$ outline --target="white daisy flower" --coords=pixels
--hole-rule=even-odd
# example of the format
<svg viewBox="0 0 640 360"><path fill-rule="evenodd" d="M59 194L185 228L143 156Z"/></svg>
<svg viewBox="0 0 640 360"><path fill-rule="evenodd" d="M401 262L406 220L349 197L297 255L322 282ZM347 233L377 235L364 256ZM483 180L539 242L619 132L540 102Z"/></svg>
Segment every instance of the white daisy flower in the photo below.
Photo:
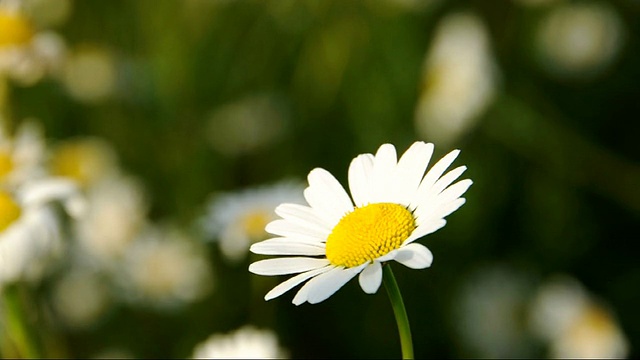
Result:
<svg viewBox="0 0 640 360"><path fill-rule="evenodd" d="M55 73L60 67L64 59L65 47L65 42L57 33L38 29L26 12L22 1L0 0L0 77L6 76L25 85L32 85L38 81L45 75L49 73Z"/></svg>
<svg viewBox="0 0 640 360"><path fill-rule="evenodd" d="M586 289L578 280L566 275L558 275L545 282L533 298L530 311L530 325L534 333L548 345L548 358L626 358L629 354L629 341L613 311L602 299L598 299Z"/></svg>
<svg viewBox="0 0 640 360"><path fill-rule="evenodd" d="M135 239L146 224L147 204L142 185L132 177L124 175L118 176L107 176L86 189L87 206L85 216L74 224L73 228L83 257L87 257L104 266L113 266L117 263L113 260L118 259L126 253Z"/></svg>
<svg viewBox="0 0 640 360"><path fill-rule="evenodd" d="M228 334L222 334L216 333L210 336L204 341L196 345L192 357L195 359L263 359L286 358L288 353L279 345L277 336L273 331L265 329L258 329L250 325L246 325Z"/></svg>
<svg viewBox="0 0 640 360"><path fill-rule="evenodd" d="M251 188L235 192L216 195L209 201L206 213L201 219L202 227L208 237L214 238L219 242L220 250L226 259L232 262L238 262L245 259L251 245L256 242L263 239L268 235L265 231L265 226L270 222L278 218L273 209L281 203L304 203L302 192L304 188L302 183L291 181L282 181L275 184Z"/></svg>
<svg viewBox="0 0 640 360"><path fill-rule="evenodd" d="M55 257L59 252L62 245L61 238L62 232L60 220L51 204L59 202L71 216L77 216L81 214L83 201L75 184L67 179L51 178L25 183L13 193L0 188L0 285L21 280L36 280L40 278L50 259Z"/></svg>
<svg viewBox="0 0 640 360"><path fill-rule="evenodd" d="M558 5L546 14L538 26L535 36L534 43L536 47L538 60L543 68L553 76L566 77L594 76L605 70L615 59L623 47L625 40L625 28L622 20L616 9L607 2L567 2Z"/></svg>
<svg viewBox="0 0 640 360"><path fill-rule="evenodd" d="M89 188L106 179L110 179L120 173L117 153L111 144L103 139L98 137L79 137L72 139L68 139L55 145L53 148L49 161L50 170L52 174L73 179L85 189Z"/></svg>
<svg viewBox="0 0 640 360"><path fill-rule="evenodd" d="M36 178L41 178L47 174L42 165L45 154L46 145L40 123L33 120L28 120L21 123L13 134L6 130L8 122L7 119L0 117L0 183L4 186L14 187L28 180L32 180Z"/></svg>
<svg viewBox="0 0 640 360"><path fill-rule="evenodd" d="M480 119L483 113L494 99L499 83L499 71L492 52L489 30L480 17L471 13L456 13L445 17L437 26L434 39L423 64L422 87L418 98L414 119L417 131L421 136L431 138L443 143L451 143L471 130Z"/></svg>
<svg viewBox="0 0 640 360"><path fill-rule="evenodd" d="M371 294L377 292L382 280L382 263L394 260L410 268L421 269L429 267L433 258L432 253L424 246L414 241L443 227L447 221L443 219L464 204L465 199L460 197L473 183L468 178L451 185L467 168L463 165L443 174L459 154L459 150L454 150L441 159L424 175L434 149L432 143L416 142L397 160L395 147L390 144L381 145L376 154L361 154L352 160L348 175L351 198L333 175L321 168L313 169L308 176L309 185L303 193L309 205L282 204L274 210L282 218L267 224L266 231L277 236L250 246L253 253L268 255L295 255L258 261L250 265L249 270L255 274L271 276L277 275L298 274L278 285L265 295L265 301L277 297L304 281L309 280L294 297L293 303L299 305L305 302L318 303L325 300L359 273L359 284L365 292Z"/></svg>
<svg viewBox="0 0 640 360"><path fill-rule="evenodd" d="M176 307L190 302L198 300L207 295L212 288L213 280L211 265L203 248L186 233L176 226L150 224L131 245L127 251L124 258L116 272L116 280L124 290L120 294L133 303L156 305L159 309Z"/></svg>

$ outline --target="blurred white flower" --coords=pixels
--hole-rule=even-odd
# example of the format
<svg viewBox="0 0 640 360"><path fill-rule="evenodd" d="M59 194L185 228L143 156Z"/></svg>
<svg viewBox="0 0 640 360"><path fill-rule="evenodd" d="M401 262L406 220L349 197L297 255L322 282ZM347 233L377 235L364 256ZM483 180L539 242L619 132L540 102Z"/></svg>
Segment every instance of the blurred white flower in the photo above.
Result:
<svg viewBox="0 0 640 360"><path fill-rule="evenodd" d="M279 345L277 336L273 331L265 329L258 329L250 325L246 325L228 334L214 334L202 342L196 345L193 353L192 358L197 359L267 359L284 358L288 357L288 352Z"/></svg>
<svg viewBox="0 0 640 360"><path fill-rule="evenodd" d="M0 118L0 185L12 187L29 180L41 177L46 174L43 164L45 153L45 143L40 126L34 121L30 120L22 122L18 127L14 135L8 134L5 128L5 120Z"/></svg>
<svg viewBox="0 0 640 360"><path fill-rule="evenodd" d="M0 77L6 76L24 85L31 85L37 82L46 74L58 71L63 61L65 52L65 44L63 39L57 34L51 31L38 30L24 10L22 1L0 0Z"/></svg>
<svg viewBox="0 0 640 360"><path fill-rule="evenodd" d="M271 94L258 94L243 98L235 102L221 106L213 111L209 118L206 132L210 145L218 151L227 155L237 155L255 151L273 143L283 135L288 119L288 113L281 99Z"/></svg>
<svg viewBox="0 0 640 360"><path fill-rule="evenodd" d="M123 176L109 176L95 183L95 185L86 189L86 214L74 224L75 235L82 253L104 266L117 266L115 260L123 256L146 223L147 205L143 193L142 186L132 178Z"/></svg>
<svg viewBox="0 0 640 360"><path fill-rule="evenodd" d="M497 80L497 68L490 50L489 36L486 27L478 17L470 13L458 13L446 17L438 23L433 41L423 65L422 86L417 103L415 118L416 129L421 137L441 143L451 143L473 127L475 122L492 100L496 92Z"/></svg>
<svg viewBox="0 0 640 360"><path fill-rule="evenodd" d="M0 284L22 280L36 281L42 276L50 261L60 255L62 249L60 216L53 204L60 203L70 215L80 215L83 202L78 190L74 183L66 179L47 178L23 184L13 192L0 189L0 267Z"/></svg>
<svg viewBox="0 0 640 360"><path fill-rule="evenodd" d="M205 251L201 245L177 228L169 227L154 227L150 225L130 246L118 270L119 280L124 288L122 295L132 302L147 303L161 307L172 307L200 299L210 291L213 285L212 270Z"/></svg>
<svg viewBox="0 0 640 360"><path fill-rule="evenodd" d="M579 282L569 276L556 276L542 285L531 303L530 322L533 332L549 344L549 357L554 358L623 358L628 356L629 346L628 341L612 312L588 293Z"/></svg>
<svg viewBox="0 0 640 360"><path fill-rule="evenodd" d="M567 2L554 7L540 23L536 35L536 43L539 59L543 67L553 75L562 76L587 76L595 74L604 69L612 62L622 46L623 40L623 25L619 15L607 2Z"/></svg>
<svg viewBox="0 0 640 360"><path fill-rule="evenodd" d="M283 181L272 185L245 189L240 191L220 194L213 196L207 205L206 214L200 220L208 238L212 238L219 243L220 249L227 260L234 262L243 260L249 252L249 248L253 243L263 240L270 235L265 230L265 226L270 222L278 218L274 211L276 207L282 203L291 203L304 204L304 199L302 195L305 185L292 181Z"/></svg>
<svg viewBox="0 0 640 360"><path fill-rule="evenodd" d="M94 45L89 45L85 44L77 47L70 51L66 62L65 62L62 76L63 82L69 93L76 99L82 102L91 103L98 102L107 98L114 93L117 81L117 72L116 63L113 54L105 48Z"/></svg>
<svg viewBox="0 0 640 360"><path fill-rule="evenodd" d="M467 352L459 355L481 358L509 358L530 357L534 355L528 338L527 329L523 321L526 317L526 305L532 290L531 281L526 275L507 267L501 266L494 266L475 271L463 282L455 300L453 310L456 329L460 337L463 347Z"/></svg>
<svg viewBox="0 0 640 360"><path fill-rule="evenodd" d="M119 170L117 162L117 155L111 145L103 139L95 137L82 137L78 138L65 140L52 148L49 166L51 174L67 177L76 181L85 188L93 186L105 179L109 179L118 174Z"/></svg>
<svg viewBox="0 0 640 360"><path fill-rule="evenodd" d="M84 268L74 268L62 276L55 284L52 295L53 305L57 315L61 318L66 325L73 327L80 328L90 326L96 322L105 312L108 308L110 301L109 289L96 271Z"/></svg>

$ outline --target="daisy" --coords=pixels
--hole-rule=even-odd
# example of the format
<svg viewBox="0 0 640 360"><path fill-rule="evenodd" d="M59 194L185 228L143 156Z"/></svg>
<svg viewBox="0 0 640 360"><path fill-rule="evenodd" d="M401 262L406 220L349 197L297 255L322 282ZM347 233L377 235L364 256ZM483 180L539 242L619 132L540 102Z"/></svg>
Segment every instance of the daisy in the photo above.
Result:
<svg viewBox="0 0 640 360"><path fill-rule="evenodd" d="M197 359L262 359L287 358L287 351L280 346L276 333L267 329L259 329L250 325L246 325L228 334L214 333L195 347L192 358Z"/></svg>
<svg viewBox="0 0 640 360"><path fill-rule="evenodd" d="M44 177L46 173L42 165L46 149L46 145L41 125L36 120L29 120L21 122L17 127L15 132L7 132L9 120L0 116L0 185L7 187L15 187L26 181Z"/></svg>
<svg viewBox="0 0 640 360"><path fill-rule="evenodd" d="M29 182L22 185L14 191L10 191L0 188L0 286L22 280L38 280L44 272L49 260L57 255L62 245L62 221L55 209L54 204L60 204L69 216L76 217L81 216L83 209L83 201L74 183L66 179L60 178L48 178Z"/></svg>
<svg viewBox="0 0 640 360"><path fill-rule="evenodd" d="M265 295L265 301L277 297L309 279L292 300L297 305L307 302L314 304L324 301L359 273L359 284L366 293L376 293L382 281L382 264L392 260L414 269L422 269L431 266L433 254L424 246L414 241L443 227L447 221L443 219L464 204L465 199L460 197L473 182L467 178L450 185L467 169L463 165L443 174L460 152L454 150L441 159L424 175L434 149L432 143L416 142L397 160L395 147L390 144L381 145L376 154L361 154L352 160L348 175L351 198L333 175L321 168L313 169L308 176L309 186L302 192L309 205L282 204L274 210L281 218L266 225L266 231L277 236L250 246L253 253L267 255L294 255L258 261L250 265L249 272L268 276L298 274L278 285Z"/></svg>
<svg viewBox="0 0 640 360"><path fill-rule="evenodd" d="M225 259L233 263L237 263L245 259L251 245L256 242L263 239L268 235L265 231L265 226L270 222L278 218L273 209L283 202L304 204L302 193L304 186L301 182L290 180L284 180L274 184L258 186L228 193L216 194L209 200L205 214L200 220L206 236L216 240Z"/></svg>
<svg viewBox="0 0 640 360"><path fill-rule="evenodd" d="M469 131L474 127L494 98L499 84L499 73L491 48L490 35L487 27L478 16L468 13L457 13L445 17L437 26L434 39L423 64L422 85L416 108L414 121L416 129L421 136L428 136L443 143L451 143Z"/></svg>
<svg viewBox="0 0 640 360"><path fill-rule="evenodd" d="M547 346L548 358L626 358L629 354L629 341L613 311L603 300L598 298L589 291L576 279L567 275L556 275L542 284L531 302L529 324L533 332Z"/></svg>
<svg viewBox="0 0 640 360"><path fill-rule="evenodd" d="M25 11L23 2L18 0L0 0L0 78L7 77L19 82L23 85L33 85L45 75L51 73L55 73L60 68L64 58L65 48L65 41L54 31L40 30Z"/></svg>
<svg viewBox="0 0 640 360"><path fill-rule="evenodd" d="M162 225L148 224L147 228L141 231L138 237L132 242L116 270L116 284L123 289L118 295L123 296L125 300L135 304L156 306L159 310L175 308L190 302L198 300L205 296L212 288L213 281L211 265L202 246L181 229L173 225Z"/></svg>

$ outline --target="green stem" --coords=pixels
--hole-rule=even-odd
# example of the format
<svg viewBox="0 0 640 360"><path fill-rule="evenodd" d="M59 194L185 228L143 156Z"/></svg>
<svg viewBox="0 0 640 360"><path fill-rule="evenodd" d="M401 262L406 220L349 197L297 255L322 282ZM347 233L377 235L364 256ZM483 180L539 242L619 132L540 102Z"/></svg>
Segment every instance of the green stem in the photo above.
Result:
<svg viewBox="0 0 640 360"><path fill-rule="evenodd" d="M20 357L25 358L42 358L42 352L36 338L35 329L30 326L24 302L18 287L17 285L8 285L0 291L2 294L2 301L4 305L4 309L5 323L7 334L16 348Z"/></svg>
<svg viewBox="0 0 640 360"><path fill-rule="evenodd" d="M394 312L398 328L400 339L403 359L413 359L414 357L411 332L408 318L401 294L393 273L389 264L383 265L383 281L391 302L392 307Z"/></svg>

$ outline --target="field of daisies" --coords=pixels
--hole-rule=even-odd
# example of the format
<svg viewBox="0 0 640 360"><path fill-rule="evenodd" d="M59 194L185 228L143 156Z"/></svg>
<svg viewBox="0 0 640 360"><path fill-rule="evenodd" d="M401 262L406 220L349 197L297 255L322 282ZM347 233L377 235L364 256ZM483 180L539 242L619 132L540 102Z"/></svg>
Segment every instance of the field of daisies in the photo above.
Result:
<svg viewBox="0 0 640 360"><path fill-rule="evenodd" d="M0 0L0 357L9 358L633 358L640 355L640 269L638 265L640 209L640 102L640 2L632 0L510 0L488 1L410 0L206 0L158 1Z"/></svg>

